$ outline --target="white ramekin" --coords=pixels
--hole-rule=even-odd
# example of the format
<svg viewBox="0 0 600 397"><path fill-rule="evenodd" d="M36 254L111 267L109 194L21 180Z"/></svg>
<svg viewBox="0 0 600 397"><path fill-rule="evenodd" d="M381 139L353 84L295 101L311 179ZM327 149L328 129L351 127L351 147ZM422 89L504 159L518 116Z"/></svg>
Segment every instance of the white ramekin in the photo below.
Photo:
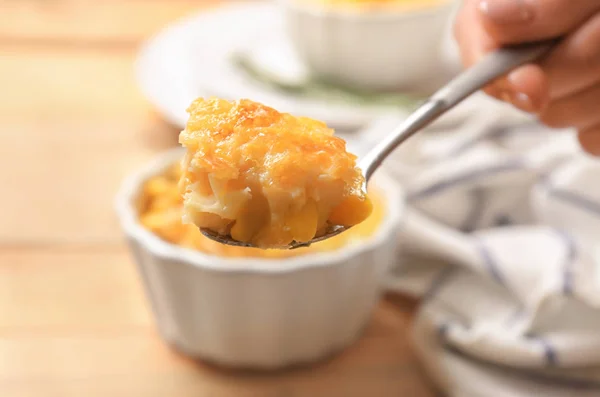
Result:
<svg viewBox="0 0 600 397"><path fill-rule="evenodd" d="M444 67L442 45L452 13L454 1L450 0L442 5L411 11L394 10L368 11L363 12L335 6L326 6L310 4L310 0L280 0L284 12L289 36L294 47L300 57L314 73L333 82L371 90L386 90L401 89L418 90L441 71Z"/></svg>
<svg viewBox="0 0 600 397"><path fill-rule="evenodd" d="M178 149L166 153L125 181L118 195L116 205L121 224L127 237L153 310L159 331L166 341L185 354L227 366L269 369L309 362L322 358L349 345L360 335L380 295L386 272L395 261L398 245L397 230L404 212L404 197L398 185L383 175L376 175L375 183L383 189L388 212L375 234L367 240L354 242L340 250L285 259L247 259L216 257L169 244L144 228L138 221L136 206L144 181L161 172L182 156L182 150Z"/></svg>

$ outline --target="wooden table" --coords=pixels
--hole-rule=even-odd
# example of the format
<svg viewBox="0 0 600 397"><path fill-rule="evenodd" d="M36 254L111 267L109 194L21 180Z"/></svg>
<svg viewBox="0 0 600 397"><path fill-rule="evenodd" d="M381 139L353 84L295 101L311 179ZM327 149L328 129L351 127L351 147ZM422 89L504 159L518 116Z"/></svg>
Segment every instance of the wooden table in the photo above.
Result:
<svg viewBox="0 0 600 397"><path fill-rule="evenodd" d="M318 397L389 396L429 397L435 395L420 371L410 347L408 332L414 304L398 297L387 297L379 306L365 335L355 346L331 360L312 367L268 374L228 371L193 362L171 351L158 336L112 209L113 196L123 176L160 151L175 145L178 131L161 120L139 94L133 77L132 66L138 45L151 34L175 18L202 7L215 6L215 2L182 0L70 0L0 0L0 187L0 203L0 397L126 396L130 397L169 396L261 397L314 396Z"/></svg>

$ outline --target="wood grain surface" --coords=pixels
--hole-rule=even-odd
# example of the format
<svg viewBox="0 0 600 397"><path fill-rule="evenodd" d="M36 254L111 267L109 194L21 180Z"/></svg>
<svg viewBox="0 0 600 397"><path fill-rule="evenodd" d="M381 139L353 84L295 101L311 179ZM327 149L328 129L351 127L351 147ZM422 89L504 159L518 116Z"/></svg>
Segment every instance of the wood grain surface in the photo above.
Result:
<svg viewBox="0 0 600 397"><path fill-rule="evenodd" d="M387 297L378 307L365 334L357 344L336 357L313 366L274 373L257 373L226 370L192 361L170 350L156 333L134 266L124 244L112 207L114 194L124 175L159 152L175 145L178 131L161 120L146 103L135 85L132 68L138 46L172 20L203 8L218 6L218 1L164 0L0 0L0 183L1 189L0 256L0 397L110 397L206 396L213 397L376 396L430 397L434 395L410 348L409 328L415 304L402 297Z"/></svg>

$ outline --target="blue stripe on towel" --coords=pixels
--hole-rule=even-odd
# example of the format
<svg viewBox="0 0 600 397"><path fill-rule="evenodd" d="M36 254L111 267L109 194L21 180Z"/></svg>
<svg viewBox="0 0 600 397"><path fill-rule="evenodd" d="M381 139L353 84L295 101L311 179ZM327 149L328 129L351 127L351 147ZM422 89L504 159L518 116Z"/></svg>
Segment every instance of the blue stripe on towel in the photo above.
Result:
<svg viewBox="0 0 600 397"><path fill-rule="evenodd" d="M488 271L494 280L502 285L506 284L505 280L500 271L498 264L487 247L485 245L482 240L478 239L475 242L476 247L483 262Z"/></svg>
<svg viewBox="0 0 600 397"><path fill-rule="evenodd" d="M534 382L538 382L548 385L555 385L558 387L567 387L573 389L571 395L576 395L576 390L600 390L600 383L596 380L582 378L586 375L582 375L580 379L574 378L568 378L564 375L558 376L555 374L545 374L521 368L517 368L506 365L486 361L468 354L465 352L450 346L446 346L446 351L467 360L477 364L483 369L500 369L513 376L518 379L519 378Z"/></svg>
<svg viewBox="0 0 600 397"><path fill-rule="evenodd" d="M490 177L500 173L518 170L525 167L525 163L520 159L515 159L504 164L493 166L488 168L472 170L461 174L456 175L444 180L439 181L419 191L413 192L408 195L408 201L414 201L419 199L423 199L438 193L444 190L455 186L461 184L485 177Z"/></svg>
<svg viewBox="0 0 600 397"><path fill-rule="evenodd" d="M548 194L558 199L569 203L575 207L579 209L590 213L596 216L600 216L600 203L582 195L574 192L558 188L556 188L549 184L547 184Z"/></svg>
<svg viewBox="0 0 600 397"><path fill-rule="evenodd" d="M450 325L450 323L443 323L438 326L438 335L442 341L445 341L446 340L446 336L448 332Z"/></svg>
<svg viewBox="0 0 600 397"><path fill-rule="evenodd" d="M557 366L557 355L555 350L553 346L545 339L541 337L534 335L528 335L528 339L536 342L540 344L543 349L545 358L546 365L552 367Z"/></svg>
<svg viewBox="0 0 600 397"><path fill-rule="evenodd" d="M469 213L467 215L466 219L463 223L461 230L466 232L470 232L474 231L477 227L479 221L484 211L485 207L485 192L481 189L474 189L471 193L474 202L470 209Z"/></svg>
<svg viewBox="0 0 600 397"><path fill-rule="evenodd" d="M578 256L577 248L574 239L566 232L561 230L557 230L556 232L560 239L564 242L567 249L567 254L564 263L562 267L563 275L563 280L562 285L563 293L567 295L572 295L574 291L573 282L573 266Z"/></svg>
<svg viewBox="0 0 600 397"><path fill-rule="evenodd" d="M510 216L506 214L500 214L495 217L494 225L497 227L504 227L509 226L513 224L513 222Z"/></svg>

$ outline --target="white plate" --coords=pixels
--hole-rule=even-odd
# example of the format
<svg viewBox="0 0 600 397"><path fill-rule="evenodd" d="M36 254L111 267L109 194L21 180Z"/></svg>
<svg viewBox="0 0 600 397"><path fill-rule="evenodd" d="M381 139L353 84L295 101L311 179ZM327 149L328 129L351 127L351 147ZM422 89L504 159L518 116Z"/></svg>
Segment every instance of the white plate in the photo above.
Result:
<svg viewBox="0 0 600 397"><path fill-rule="evenodd" d="M186 107L198 96L216 96L229 99L246 98L261 102L282 111L318 119L335 128L349 130L362 128L376 118L393 110L406 114L406 109L392 109L388 106L368 106L352 104L343 104L300 96L273 89L258 82L239 71L230 61L233 55L243 49L265 47L282 46L286 45L282 16L277 6L269 3L227 5L211 11L203 11L176 22L147 42L141 50L136 67L137 79L145 96L168 121L180 127L184 126L187 120ZM438 121L440 125L455 125L461 123L479 106L480 100L474 97L464 103Z"/></svg>

